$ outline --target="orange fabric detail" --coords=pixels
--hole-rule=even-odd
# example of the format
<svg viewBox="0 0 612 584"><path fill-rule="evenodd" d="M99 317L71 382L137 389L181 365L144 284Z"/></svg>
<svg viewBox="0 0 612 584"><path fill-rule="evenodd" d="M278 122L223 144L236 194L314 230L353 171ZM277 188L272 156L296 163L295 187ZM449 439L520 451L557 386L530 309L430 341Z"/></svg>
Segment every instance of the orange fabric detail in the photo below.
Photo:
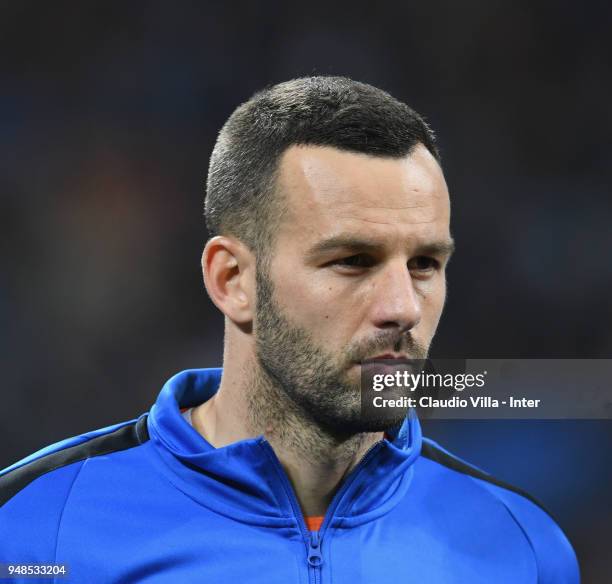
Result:
<svg viewBox="0 0 612 584"><path fill-rule="evenodd" d="M324 516L306 516L304 517L306 525L309 531L319 531L324 519Z"/></svg>

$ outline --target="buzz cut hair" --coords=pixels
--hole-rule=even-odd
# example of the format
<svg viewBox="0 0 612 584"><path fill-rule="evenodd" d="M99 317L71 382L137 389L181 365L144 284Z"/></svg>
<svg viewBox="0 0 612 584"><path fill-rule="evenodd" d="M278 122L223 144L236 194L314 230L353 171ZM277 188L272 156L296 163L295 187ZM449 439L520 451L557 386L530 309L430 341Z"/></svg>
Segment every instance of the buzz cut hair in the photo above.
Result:
<svg viewBox="0 0 612 584"><path fill-rule="evenodd" d="M231 235L243 242L255 255L258 262L268 256L274 244L274 237L284 213L284 198L275 186L280 157L291 146L326 146L345 151L381 157L400 158L410 154L417 145L422 143L440 164L440 156L434 134L422 117L410 107L379 88L344 77L334 76L313 76L295 79L274 85L258 92L234 111L221 129L210 159L205 200L205 218L209 235Z"/></svg>

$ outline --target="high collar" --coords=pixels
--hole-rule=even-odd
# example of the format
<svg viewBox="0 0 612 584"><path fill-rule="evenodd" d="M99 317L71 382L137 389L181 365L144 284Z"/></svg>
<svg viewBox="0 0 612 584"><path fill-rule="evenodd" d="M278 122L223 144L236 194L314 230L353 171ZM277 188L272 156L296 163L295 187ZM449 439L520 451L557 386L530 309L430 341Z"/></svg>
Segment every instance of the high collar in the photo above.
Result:
<svg viewBox="0 0 612 584"><path fill-rule="evenodd" d="M180 408L197 406L216 394L221 380L222 368L186 370L167 380L150 412L148 423L151 439L162 459L171 481L175 486L197 502L221 514L249 523L271 526L295 526L296 517L295 500L286 476L267 440L262 436L236 442L220 448L214 447L181 417ZM387 434L387 438L373 448L369 456L351 472L345 481L346 485L328 522L338 527L348 527L370 521L388 512L404 497L411 481L414 463L420 453L422 439L420 425L415 413L411 410L399 428Z"/></svg>

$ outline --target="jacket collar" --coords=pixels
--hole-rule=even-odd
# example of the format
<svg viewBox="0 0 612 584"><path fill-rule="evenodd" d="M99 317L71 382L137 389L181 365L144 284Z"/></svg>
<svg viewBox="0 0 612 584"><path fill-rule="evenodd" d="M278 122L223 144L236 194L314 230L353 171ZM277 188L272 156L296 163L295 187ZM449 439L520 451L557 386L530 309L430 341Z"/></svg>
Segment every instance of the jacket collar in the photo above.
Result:
<svg viewBox="0 0 612 584"><path fill-rule="evenodd" d="M222 368L188 370L177 374L165 384L150 412L148 426L152 442L163 462L162 467L173 484L197 502L217 512L245 522L270 526L294 526L296 520L295 499L285 475L270 446L263 436L236 442L216 450L181 416L180 409L203 403L215 394L220 384ZM337 527L348 527L372 520L390 511L405 495L412 479L413 465L420 453L422 439L420 425L414 412L410 410L402 425L394 431L387 433L387 438L377 445L370 454L346 479L346 485L329 521Z"/></svg>

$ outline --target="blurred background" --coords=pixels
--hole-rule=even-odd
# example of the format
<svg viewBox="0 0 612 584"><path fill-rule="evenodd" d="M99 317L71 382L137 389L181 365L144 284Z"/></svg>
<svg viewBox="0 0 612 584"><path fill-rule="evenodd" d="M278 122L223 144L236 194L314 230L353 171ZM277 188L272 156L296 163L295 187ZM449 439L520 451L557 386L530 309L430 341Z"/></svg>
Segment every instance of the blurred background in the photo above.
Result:
<svg viewBox="0 0 612 584"><path fill-rule="evenodd" d="M1 2L0 7L0 358L1 369L0 468L58 439L137 416L150 407L166 378L181 369L221 364L222 320L203 290L198 260L207 237L202 216L205 173L217 131L234 108L261 87L304 74L343 74L384 88L422 112L438 134L453 204L453 231L459 247L449 269L449 298L433 353L445 357L608 358L612 351L611 172L612 141L611 4L603 1L569 2L540 1L328 2L269 2ZM610 582L612 525L611 421L479 422L428 422L425 432L454 452L538 497L559 521L576 548L586 583Z"/></svg>

